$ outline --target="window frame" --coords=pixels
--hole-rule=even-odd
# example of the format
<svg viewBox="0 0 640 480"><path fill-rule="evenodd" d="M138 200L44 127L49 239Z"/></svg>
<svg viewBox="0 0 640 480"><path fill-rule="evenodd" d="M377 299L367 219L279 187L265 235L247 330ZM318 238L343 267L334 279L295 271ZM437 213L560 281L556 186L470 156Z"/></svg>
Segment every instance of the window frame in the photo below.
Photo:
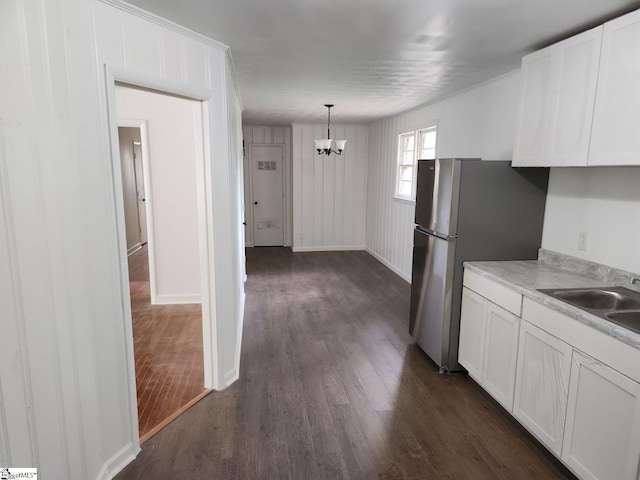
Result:
<svg viewBox="0 0 640 480"><path fill-rule="evenodd" d="M397 136L397 152L395 172L395 180L393 192L393 198L403 202L415 203L417 174L417 161L422 158L437 158L438 132L438 126L437 122L432 122L423 127L412 130L400 132ZM405 155L409 150L404 149L405 144L404 139L411 136L413 139L413 155L411 187L411 191L410 195L400 193L400 184L409 181L401 179L402 170L410 165L405 162ZM420 153L425 149L421 148L424 135L432 131L435 132L435 141L433 147L428 149L433 151L433 157L426 157Z"/></svg>

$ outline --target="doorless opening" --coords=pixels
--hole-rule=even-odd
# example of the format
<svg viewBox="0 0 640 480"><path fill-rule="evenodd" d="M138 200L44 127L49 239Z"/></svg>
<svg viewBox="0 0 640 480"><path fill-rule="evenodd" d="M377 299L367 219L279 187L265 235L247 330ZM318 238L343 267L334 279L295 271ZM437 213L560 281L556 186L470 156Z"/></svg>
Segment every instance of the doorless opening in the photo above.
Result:
<svg viewBox="0 0 640 480"><path fill-rule="evenodd" d="M209 277L204 266L208 265L207 250L200 247L209 243L207 228L203 223L205 204L203 117L203 102L118 84L115 88L115 104L119 125L132 129L136 124L141 137L132 141L132 166L121 158L119 164L123 181L122 189L123 201L119 218L123 217L126 245L120 253L126 263L126 254L134 251L127 266L129 285L130 314L133 337L140 437L143 441L208 392L206 388L207 364L203 350L207 350L210 326L208 297ZM138 224L146 217L146 236L140 228L137 235L129 234L127 227L135 222L127 218L127 207L134 218L136 201L141 208L137 212ZM142 172L136 172L136 155L142 156ZM142 173L143 182L137 182L136 173ZM128 173L130 185L124 182ZM144 246L144 240L148 240L148 248Z"/></svg>

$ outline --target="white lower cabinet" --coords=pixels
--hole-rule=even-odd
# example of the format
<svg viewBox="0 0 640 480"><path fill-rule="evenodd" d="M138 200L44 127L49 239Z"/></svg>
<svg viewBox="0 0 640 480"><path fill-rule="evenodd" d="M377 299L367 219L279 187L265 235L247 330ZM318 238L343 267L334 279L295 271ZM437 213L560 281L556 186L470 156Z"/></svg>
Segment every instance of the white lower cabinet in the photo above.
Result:
<svg viewBox="0 0 640 480"><path fill-rule="evenodd" d="M622 374L578 351L574 351L571 366L571 376L569 388L565 431L562 452L562 459L580 478L596 480L637 480L639 472L640 446L640 385Z"/></svg>
<svg viewBox="0 0 640 480"><path fill-rule="evenodd" d="M485 333L486 321L485 313L487 300L473 291L463 287L461 309L461 320L458 357L459 363L466 368L470 376L480 384L482 381L482 374L484 358Z"/></svg>
<svg viewBox="0 0 640 480"><path fill-rule="evenodd" d="M569 381L572 347L562 341L523 320L520 330L513 415L550 450L559 456L561 452L565 419Z"/></svg>
<svg viewBox="0 0 640 480"><path fill-rule="evenodd" d="M549 307L469 270L465 272L460 329L459 362L468 370L470 375L544 445L582 480L640 480L640 350Z"/></svg>
<svg viewBox="0 0 640 480"><path fill-rule="evenodd" d="M511 412L513 407L519 327L520 323L520 318L490 302L487 302L484 362L482 385L504 408Z"/></svg>
<svg viewBox="0 0 640 480"><path fill-rule="evenodd" d="M469 289L464 287L462 297L461 328L460 332L459 361L468 371L470 376L480 384L500 403L509 411L512 411L518 336L518 331L520 319L516 316Z"/></svg>

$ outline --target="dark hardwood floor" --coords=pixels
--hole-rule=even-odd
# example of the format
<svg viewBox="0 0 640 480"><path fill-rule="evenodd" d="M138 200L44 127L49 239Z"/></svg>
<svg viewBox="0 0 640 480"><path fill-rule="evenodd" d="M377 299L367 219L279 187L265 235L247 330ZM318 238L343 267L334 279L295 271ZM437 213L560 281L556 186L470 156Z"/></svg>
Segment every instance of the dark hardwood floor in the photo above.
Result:
<svg viewBox="0 0 640 480"><path fill-rule="evenodd" d="M204 370L201 308L200 304L174 305L152 305L150 301L150 292L147 245L129 256L129 268L134 344L137 396L140 437L144 440L169 418L192 400L204 392Z"/></svg>
<svg viewBox="0 0 640 480"><path fill-rule="evenodd" d="M188 478L199 479L305 479L476 479L571 479L571 475L544 451L504 410L464 374L441 375L423 352L410 342L408 331L409 285L364 252L293 253L284 248L256 248L247 250L248 279L240 380L225 390L210 394L146 443L137 459L115 478L119 480Z"/></svg>

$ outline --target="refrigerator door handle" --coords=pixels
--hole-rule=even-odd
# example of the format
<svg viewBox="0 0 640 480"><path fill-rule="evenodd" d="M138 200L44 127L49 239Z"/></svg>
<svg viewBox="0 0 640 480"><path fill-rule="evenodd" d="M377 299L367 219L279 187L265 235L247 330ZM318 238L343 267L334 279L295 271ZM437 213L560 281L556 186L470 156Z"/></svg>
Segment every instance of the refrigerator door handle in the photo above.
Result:
<svg viewBox="0 0 640 480"><path fill-rule="evenodd" d="M434 231L416 224L415 229L421 233L432 236L437 237L441 239L449 241L453 241L457 239L459 237L456 235L449 235L439 232Z"/></svg>

